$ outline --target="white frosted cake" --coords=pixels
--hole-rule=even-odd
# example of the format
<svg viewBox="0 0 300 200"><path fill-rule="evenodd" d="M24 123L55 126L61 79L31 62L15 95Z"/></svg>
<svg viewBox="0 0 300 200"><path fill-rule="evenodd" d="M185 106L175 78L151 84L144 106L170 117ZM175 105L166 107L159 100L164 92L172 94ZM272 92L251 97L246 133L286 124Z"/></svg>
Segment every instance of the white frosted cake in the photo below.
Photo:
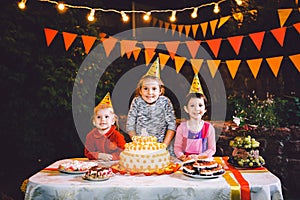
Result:
<svg viewBox="0 0 300 200"><path fill-rule="evenodd" d="M157 142L157 138L153 136L132 136L132 142L125 144L125 148L123 152L121 152L120 157L120 163L119 161L120 168L122 168L129 172L131 171L136 172L155 171L166 168L170 163L170 155L166 148L167 148L166 144Z"/></svg>

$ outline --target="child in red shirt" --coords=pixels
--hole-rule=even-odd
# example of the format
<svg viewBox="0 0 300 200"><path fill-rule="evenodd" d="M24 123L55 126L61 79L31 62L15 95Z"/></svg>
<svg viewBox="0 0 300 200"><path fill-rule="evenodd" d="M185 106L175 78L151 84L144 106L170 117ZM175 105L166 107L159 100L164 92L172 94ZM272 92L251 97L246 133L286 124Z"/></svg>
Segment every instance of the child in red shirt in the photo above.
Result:
<svg viewBox="0 0 300 200"><path fill-rule="evenodd" d="M96 127L87 134L86 139L84 153L85 156L90 159L97 159L105 161L115 160L119 160L119 154L124 150L124 146L126 142L124 137L116 128L115 124L117 117L114 112L112 105L110 101L109 92L105 98L101 101L99 105L95 107L94 112L93 121L93 125Z"/></svg>

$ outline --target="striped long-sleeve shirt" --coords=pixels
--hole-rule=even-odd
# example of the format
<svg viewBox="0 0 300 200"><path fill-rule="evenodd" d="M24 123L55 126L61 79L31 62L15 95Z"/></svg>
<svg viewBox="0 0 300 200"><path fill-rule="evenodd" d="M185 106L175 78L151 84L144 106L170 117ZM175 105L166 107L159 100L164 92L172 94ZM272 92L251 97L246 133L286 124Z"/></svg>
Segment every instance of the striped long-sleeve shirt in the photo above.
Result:
<svg viewBox="0 0 300 200"><path fill-rule="evenodd" d="M176 120L172 103L171 103L170 99L165 96L160 96L154 104L149 104L144 101L140 96L133 98L128 114L126 126L127 131L135 131L137 135L142 135L142 130L146 130L149 135L157 136L159 142L163 142L165 136L166 130L176 130Z"/></svg>

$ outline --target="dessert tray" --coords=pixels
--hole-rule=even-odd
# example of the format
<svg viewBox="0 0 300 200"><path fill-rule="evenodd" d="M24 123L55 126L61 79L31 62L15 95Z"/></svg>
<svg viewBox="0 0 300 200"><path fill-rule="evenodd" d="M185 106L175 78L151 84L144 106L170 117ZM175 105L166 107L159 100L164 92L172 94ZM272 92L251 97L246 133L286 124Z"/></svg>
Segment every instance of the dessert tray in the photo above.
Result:
<svg viewBox="0 0 300 200"><path fill-rule="evenodd" d="M217 178L221 176L225 173L225 171L222 166L213 160L190 160L183 163L183 165L182 170L184 175L194 178L200 179L204 179Z"/></svg>
<svg viewBox="0 0 300 200"><path fill-rule="evenodd" d="M90 167L97 166L98 164L97 162L87 161L70 160L66 160L68 161L65 161L58 166L58 171L63 172L61 173L74 174L82 174L86 172Z"/></svg>

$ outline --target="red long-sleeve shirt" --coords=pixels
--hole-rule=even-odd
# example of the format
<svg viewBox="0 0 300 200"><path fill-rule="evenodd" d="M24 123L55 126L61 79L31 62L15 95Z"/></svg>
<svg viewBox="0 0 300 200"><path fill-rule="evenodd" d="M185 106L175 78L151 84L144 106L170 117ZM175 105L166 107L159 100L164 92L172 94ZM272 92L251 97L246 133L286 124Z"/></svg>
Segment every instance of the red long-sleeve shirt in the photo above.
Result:
<svg viewBox="0 0 300 200"><path fill-rule="evenodd" d="M95 128L88 133L86 137L85 147L84 152L84 154L89 160L98 159L98 154L101 153L105 153L110 154L113 156L113 160L119 160L119 154L124 150L124 146L126 142L123 135L117 130L115 126L112 126L110 130L104 135L102 135L99 133L97 128Z"/></svg>

